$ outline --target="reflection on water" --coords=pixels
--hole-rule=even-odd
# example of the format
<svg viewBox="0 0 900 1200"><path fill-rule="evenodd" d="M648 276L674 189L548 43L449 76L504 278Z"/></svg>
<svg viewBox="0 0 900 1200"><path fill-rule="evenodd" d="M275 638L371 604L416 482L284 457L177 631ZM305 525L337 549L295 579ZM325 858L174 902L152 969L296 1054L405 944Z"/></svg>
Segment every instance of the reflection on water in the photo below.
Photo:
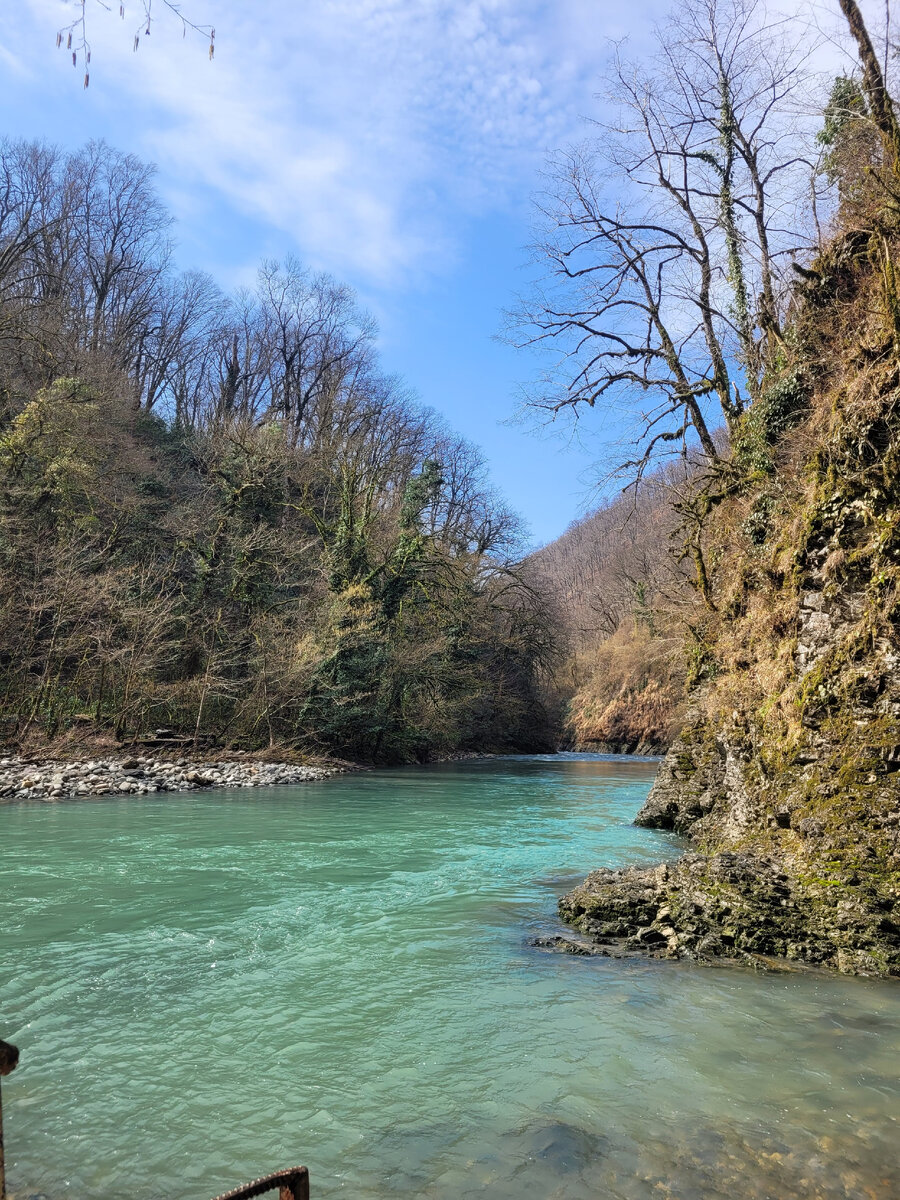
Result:
<svg viewBox="0 0 900 1200"><path fill-rule="evenodd" d="M651 862L679 851L674 839L630 824L656 770L653 763L564 755L384 771L293 789L156 798L17 805L0 809L3 885L0 895L0 1033L21 1045L22 1065L4 1084L8 1166L13 1192L93 1200L126 1191L138 1200L197 1200L278 1166L308 1162L316 1196L504 1197L619 1198L882 1198L900 1196L897 1166L900 994L892 984L815 975L758 976L746 970L552 955L530 947L534 934L555 932L555 896L595 865Z"/></svg>

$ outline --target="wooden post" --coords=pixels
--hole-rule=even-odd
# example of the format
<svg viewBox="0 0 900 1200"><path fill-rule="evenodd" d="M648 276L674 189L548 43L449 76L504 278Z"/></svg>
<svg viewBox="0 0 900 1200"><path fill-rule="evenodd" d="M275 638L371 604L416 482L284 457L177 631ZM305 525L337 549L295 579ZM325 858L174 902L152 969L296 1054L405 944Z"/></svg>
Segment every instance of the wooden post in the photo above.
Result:
<svg viewBox="0 0 900 1200"><path fill-rule="evenodd" d="M0 1077L9 1074L17 1066L19 1058L19 1052L16 1047L0 1039ZM6 1200L5 1173L5 1166L3 1142L2 1109L2 1092L0 1092L0 1200Z"/></svg>

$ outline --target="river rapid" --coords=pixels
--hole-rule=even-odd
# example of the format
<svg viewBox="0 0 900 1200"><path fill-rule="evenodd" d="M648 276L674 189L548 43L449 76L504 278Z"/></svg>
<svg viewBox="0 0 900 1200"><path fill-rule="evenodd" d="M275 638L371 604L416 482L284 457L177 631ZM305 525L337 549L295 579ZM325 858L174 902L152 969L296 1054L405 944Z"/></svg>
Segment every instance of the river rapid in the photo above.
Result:
<svg viewBox="0 0 900 1200"><path fill-rule="evenodd" d="M656 772L654 762L591 755L558 755L376 771L292 787L165 796L15 803L0 810L0 1035L21 1047L21 1066L2 1083L8 1181L14 1195L80 1200L199 1200L273 1169L305 1162L316 1197L557 1198L561 1200L894 1198L900 1195L900 986L808 973L759 975L742 968L577 957L536 949L532 938L558 931L556 897L595 866L651 863L680 852L675 838L631 825Z"/></svg>

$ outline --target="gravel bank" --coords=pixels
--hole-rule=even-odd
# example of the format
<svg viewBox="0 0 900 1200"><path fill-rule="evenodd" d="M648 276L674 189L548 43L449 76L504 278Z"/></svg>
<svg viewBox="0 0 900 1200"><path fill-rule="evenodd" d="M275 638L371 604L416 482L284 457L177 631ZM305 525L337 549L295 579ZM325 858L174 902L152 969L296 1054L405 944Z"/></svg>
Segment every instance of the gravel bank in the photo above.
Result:
<svg viewBox="0 0 900 1200"><path fill-rule="evenodd" d="M129 794L139 795L216 788L262 787L320 780L338 772L340 768L304 766L291 764L254 761L201 761L182 758L168 760L147 756L130 758L96 758L83 761L44 760L36 762L18 757L0 757L0 801L24 799L58 800L69 797Z"/></svg>

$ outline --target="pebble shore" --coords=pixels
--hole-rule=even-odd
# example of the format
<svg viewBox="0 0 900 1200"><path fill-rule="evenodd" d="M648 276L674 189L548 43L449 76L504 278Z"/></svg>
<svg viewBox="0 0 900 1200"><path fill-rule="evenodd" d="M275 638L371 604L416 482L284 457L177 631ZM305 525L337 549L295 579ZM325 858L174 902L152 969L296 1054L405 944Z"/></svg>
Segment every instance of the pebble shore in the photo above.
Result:
<svg viewBox="0 0 900 1200"><path fill-rule="evenodd" d="M83 761L46 760L35 762L17 757L0 757L0 801L29 798L52 801L69 797L130 794L137 795L216 788L264 787L313 781L325 778L335 773L335 768L255 761L200 761L183 758L167 760L146 756L130 758L96 758Z"/></svg>

